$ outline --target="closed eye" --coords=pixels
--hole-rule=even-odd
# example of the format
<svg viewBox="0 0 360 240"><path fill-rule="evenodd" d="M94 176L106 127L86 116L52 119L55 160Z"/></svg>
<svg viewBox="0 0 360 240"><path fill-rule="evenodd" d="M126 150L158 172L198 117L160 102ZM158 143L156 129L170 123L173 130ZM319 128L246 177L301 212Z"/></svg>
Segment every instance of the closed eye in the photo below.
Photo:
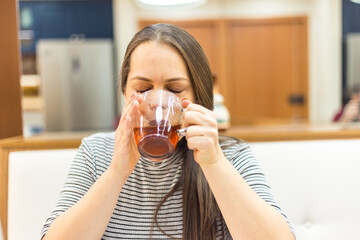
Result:
<svg viewBox="0 0 360 240"><path fill-rule="evenodd" d="M173 93L178 94L184 91L185 90L177 90L168 88L167 90Z"/></svg>
<svg viewBox="0 0 360 240"><path fill-rule="evenodd" d="M135 90L139 93L143 93L152 89L150 88L142 90L137 90L137 89Z"/></svg>

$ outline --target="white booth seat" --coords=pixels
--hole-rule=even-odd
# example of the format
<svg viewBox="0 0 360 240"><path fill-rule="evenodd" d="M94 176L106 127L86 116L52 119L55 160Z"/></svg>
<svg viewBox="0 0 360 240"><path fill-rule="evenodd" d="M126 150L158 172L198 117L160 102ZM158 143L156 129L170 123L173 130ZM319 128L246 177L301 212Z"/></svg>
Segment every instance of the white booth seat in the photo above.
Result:
<svg viewBox="0 0 360 240"><path fill-rule="evenodd" d="M274 194L279 204L295 227L296 236L298 240L359 240L360 214L360 144L360 140L331 140L255 143L251 145L263 169Z"/></svg>
<svg viewBox="0 0 360 240"><path fill-rule="evenodd" d="M358 231L360 224L360 139L356 140L331 140L252 143L252 148L264 171L269 184L278 202L294 226L296 234L298 240L356 240L360 239ZM8 217L8 240L39 239L42 226L53 208L71 162L77 149L69 149L67 150L50 150L19 152L10 153L9 162L9 194Z"/></svg>
<svg viewBox="0 0 360 240"><path fill-rule="evenodd" d="M71 163L76 153L76 149L64 149L60 150L45 150L29 151L11 152L9 158L8 213L8 240L40 240L41 232L42 227L54 206L57 200Z"/></svg>

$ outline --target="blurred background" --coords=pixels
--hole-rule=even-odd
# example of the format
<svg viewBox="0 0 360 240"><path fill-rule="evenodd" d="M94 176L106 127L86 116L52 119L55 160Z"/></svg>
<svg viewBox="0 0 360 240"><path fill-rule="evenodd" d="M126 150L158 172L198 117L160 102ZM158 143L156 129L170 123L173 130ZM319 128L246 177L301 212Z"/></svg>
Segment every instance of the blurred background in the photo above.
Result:
<svg viewBox="0 0 360 240"><path fill-rule="evenodd" d="M120 67L128 43L135 33L146 25L161 22L173 23L190 32L201 44L209 60L214 80L214 108L222 134L239 138L251 143L255 154L264 168L275 195L294 226L299 239L358 239L360 193L356 185L359 181L360 105L360 0L156 0L152 4L144 0L0 0L0 223L0 240L3 232L5 239L37 239L43 223L57 198L67 170L83 137L97 131L113 131L121 113L123 98L117 91Z"/></svg>
<svg viewBox="0 0 360 240"><path fill-rule="evenodd" d="M360 82L360 27L360 4L347 0L203 0L196 3L184 4L165 0L166 6L150 5L139 0L92 0L36 1L20 0L18 4L19 36L21 44L21 75L23 134L27 136L48 131L87 131L112 130L121 111L122 101L117 92L117 83L122 59L127 45L132 36L144 26L159 22L167 22L176 24L193 34L203 47L209 60L213 73L216 77L216 92L222 95L221 103L228 108L231 126L306 123L326 124L331 122L346 100L345 91Z"/></svg>

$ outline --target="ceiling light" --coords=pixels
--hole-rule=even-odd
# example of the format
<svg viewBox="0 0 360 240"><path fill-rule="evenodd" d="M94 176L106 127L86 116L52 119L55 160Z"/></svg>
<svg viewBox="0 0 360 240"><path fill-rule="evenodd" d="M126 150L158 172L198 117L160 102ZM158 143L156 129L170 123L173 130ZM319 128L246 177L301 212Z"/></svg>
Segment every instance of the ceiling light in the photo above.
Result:
<svg viewBox="0 0 360 240"><path fill-rule="evenodd" d="M350 1L355 3L360 4L360 0L350 0Z"/></svg>

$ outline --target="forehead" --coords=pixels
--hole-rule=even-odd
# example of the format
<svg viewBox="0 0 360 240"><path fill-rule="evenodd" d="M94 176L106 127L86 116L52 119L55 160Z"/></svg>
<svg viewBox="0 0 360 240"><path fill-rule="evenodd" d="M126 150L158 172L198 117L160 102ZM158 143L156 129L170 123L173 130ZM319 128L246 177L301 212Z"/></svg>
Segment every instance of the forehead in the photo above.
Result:
<svg viewBox="0 0 360 240"><path fill-rule="evenodd" d="M136 74L136 75L140 74L141 75L145 74L156 75L159 77L159 75L178 75L176 74L184 75L183 77L188 75L187 67L185 61L176 48L167 44L159 43L153 41L149 41L141 44L135 48L132 54L130 61L130 75Z"/></svg>
<svg viewBox="0 0 360 240"><path fill-rule="evenodd" d="M136 47L133 51L131 58L132 61L134 59L139 60L139 58L144 59L153 59L158 58L156 59L167 58L178 58L182 60L182 57L176 48L170 45L165 43L161 43L154 41L149 41L142 43ZM133 61L130 62L133 63Z"/></svg>

